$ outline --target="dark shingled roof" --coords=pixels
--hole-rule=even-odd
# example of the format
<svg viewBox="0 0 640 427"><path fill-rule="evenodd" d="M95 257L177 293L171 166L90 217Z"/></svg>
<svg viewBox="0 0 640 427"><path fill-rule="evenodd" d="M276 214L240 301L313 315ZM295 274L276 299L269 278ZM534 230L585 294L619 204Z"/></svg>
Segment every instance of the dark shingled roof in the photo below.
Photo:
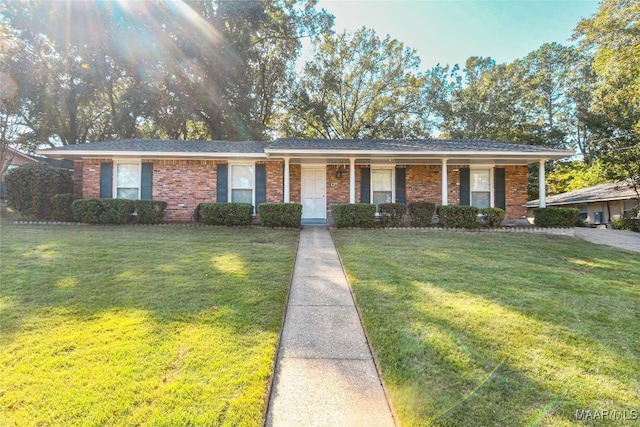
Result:
<svg viewBox="0 0 640 427"><path fill-rule="evenodd" d="M106 141L57 147L53 150L72 151L92 151L101 152L105 151L120 152L165 152L188 153L263 153L266 143L254 141L212 141L158 140L127 139L123 140ZM45 149L42 153L46 153Z"/></svg>
<svg viewBox="0 0 640 427"><path fill-rule="evenodd" d="M273 149L282 150L316 150L320 149L337 150L389 151L409 152L432 151L444 152L485 151L497 151L531 153L557 151L552 148L532 145L516 144L484 139L473 140L469 139L432 139L412 140L378 139L279 139L267 145L267 150Z"/></svg>
<svg viewBox="0 0 640 427"><path fill-rule="evenodd" d="M632 199L638 197L629 182L622 181L620 182L601 184L594 186L546 197L545 200L547 206L576 204L596 202ZM527 203L527 207L539 207L539 200L534 200Z"/></svg>

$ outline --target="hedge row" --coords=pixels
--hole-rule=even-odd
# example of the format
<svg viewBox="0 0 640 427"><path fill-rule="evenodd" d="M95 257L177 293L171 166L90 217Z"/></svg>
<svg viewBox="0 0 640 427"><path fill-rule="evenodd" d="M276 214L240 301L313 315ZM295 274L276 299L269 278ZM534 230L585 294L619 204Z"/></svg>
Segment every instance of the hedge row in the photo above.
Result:
<svg viewBox="0 0 640 427"><path fill-rule="evenodd" d="M137 222L143 224L155 224L163 222L167 203L163 201L149 200L105 199L80 199L74 201L71 205L74 220L78 222L92 224L125 224L133 219L134 211L136 214Z"/></svg>
<svg viewBox="0 0 640 427"><path fill-rule="evenodd" d="M439 206L437 210L440 226L451 228L477 228L481 222L490 227L499 227L505 217L504 210L497 208L480 209L469 206ZM354 227L361 227L365 228L374 226L376 216L376 205L364 204L340 204L332 206L334 224L337 228ZM429 202L419 201L421 202L410 202L408 206L412 227L426 227L432 225L433 216L436 211L436 205ZM406 213L405 205L396 203L386 203L378 205L379 218L383 227L401 227L404 223L404 217Z"/></svg>
<svg viewBox="0 0 640 427"><path fill-rule="evenodd" d="M573 227L579 224L580 220L580 214L578 209L574 208L564 208L549 207L545 208L538 208L534 209L534 224L541 227Z"/></svg>

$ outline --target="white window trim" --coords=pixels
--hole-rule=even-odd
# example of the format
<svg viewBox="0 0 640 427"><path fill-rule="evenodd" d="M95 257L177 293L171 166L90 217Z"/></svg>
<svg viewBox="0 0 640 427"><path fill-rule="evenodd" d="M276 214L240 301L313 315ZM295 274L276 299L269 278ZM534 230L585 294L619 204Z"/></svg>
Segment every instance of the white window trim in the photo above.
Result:
<svg viewBox="0 0 640 427"><path fill-rule="evenodd" d="M470 175L473 170L485 171L489 171L490 198L490 208L495 208L495 195L494 172L495 166L475 166L470 168ZM473 199L472 196L473 191L471 183L469 183L469 201L471 205Z"/></svg>
<svg viewBox="0 0 640 427"><path fill-rule="evenodd" d="M257 206L255 206L256 178L256 162L248 162L228 162L228 175L227 179L228 183L228 187L227 191L228 197L228 202L232 204L233 194L233 166L249 166L253 167L252 182L252 199L251 203L254 207L254 211L257 211Z"/></svg>
<svg viewBox="0 0 640 427"><path fill-rule="evenodd" d="M373 183L373 170L391 170L392 174L391 177L392 199L392 203L395 203L396 199L396 195L395 174L396 165L374 166L370 166L370 172L371 176L370 177L370 204L374 204L373 201L373 194L374 190ZM376 216L380 214L376 212Z"/></svg>
<svg viewBox="0 0 640 427"><path fill-rule="evenodd" d="M139 169L139 177L138 196L136 200L141 200L142 176L142 163L141 159L113 159L112 174L113 177L112 182L112 197L116 199L118 198L118 178L117 174L118 168L116 167L120 164L137 164Z"/></svg>

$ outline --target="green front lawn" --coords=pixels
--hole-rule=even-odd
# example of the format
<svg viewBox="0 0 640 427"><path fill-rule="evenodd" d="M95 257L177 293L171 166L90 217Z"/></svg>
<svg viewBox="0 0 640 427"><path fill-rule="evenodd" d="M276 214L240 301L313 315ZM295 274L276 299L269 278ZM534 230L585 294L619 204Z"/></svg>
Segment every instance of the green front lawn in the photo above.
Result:
<svg viewBox="0 0 640 427"><path fill-rule="evenodd" d="M1 228L0 263L0 417L2 425L126 426L135 425L261 425L268 383L271 377L299 232L249 229L167 227L13 226L4 221Z"/></svg>
<svg viewBox="0 0 640 427"><path fill-rule="evenodd" d="M592 416L587 425L638 425L640 405L640 255L572 239L548 236L471 233L432 233L336 230L333 234L350 280L394 407L403 426L447 425L506 426L532 425L551 426L584 425L578 418Z"/></svg>

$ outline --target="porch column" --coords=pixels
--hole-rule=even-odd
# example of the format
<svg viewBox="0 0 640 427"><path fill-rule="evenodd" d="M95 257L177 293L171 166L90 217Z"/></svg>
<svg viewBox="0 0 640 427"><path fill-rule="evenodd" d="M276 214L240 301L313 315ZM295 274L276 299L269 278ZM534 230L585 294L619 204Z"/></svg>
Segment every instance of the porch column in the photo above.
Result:
<svg viewBox="0 0 640 427"><path fill-rule="evenodd" d="M290 189L289 168L289 157L285 157L284 160L284 203L289 203L290 201Z"/></svg>
<svg viewBox="0 0 640 427"><path fill-rule="evenodd" d="M355 202L355 162L356 158L351 158L349 159L350 165L349 171L350 173L349 196L349 203L354 204Z"/></svg>
<svg viewBox="0 0 640 427"><path fill-rule="evenodd" d="M540 159L539 162L539 208L546 208L546 198L545 175L545 159Z"/></svg>
<svg viewBox="0 0 640 427"><path fill-rule="evenodd" d="M442 160L442 180L441 178L442 184L442 205L444 206L448 205L448 175L447 160L449 160L445 158L443 159Z"/></svg>

